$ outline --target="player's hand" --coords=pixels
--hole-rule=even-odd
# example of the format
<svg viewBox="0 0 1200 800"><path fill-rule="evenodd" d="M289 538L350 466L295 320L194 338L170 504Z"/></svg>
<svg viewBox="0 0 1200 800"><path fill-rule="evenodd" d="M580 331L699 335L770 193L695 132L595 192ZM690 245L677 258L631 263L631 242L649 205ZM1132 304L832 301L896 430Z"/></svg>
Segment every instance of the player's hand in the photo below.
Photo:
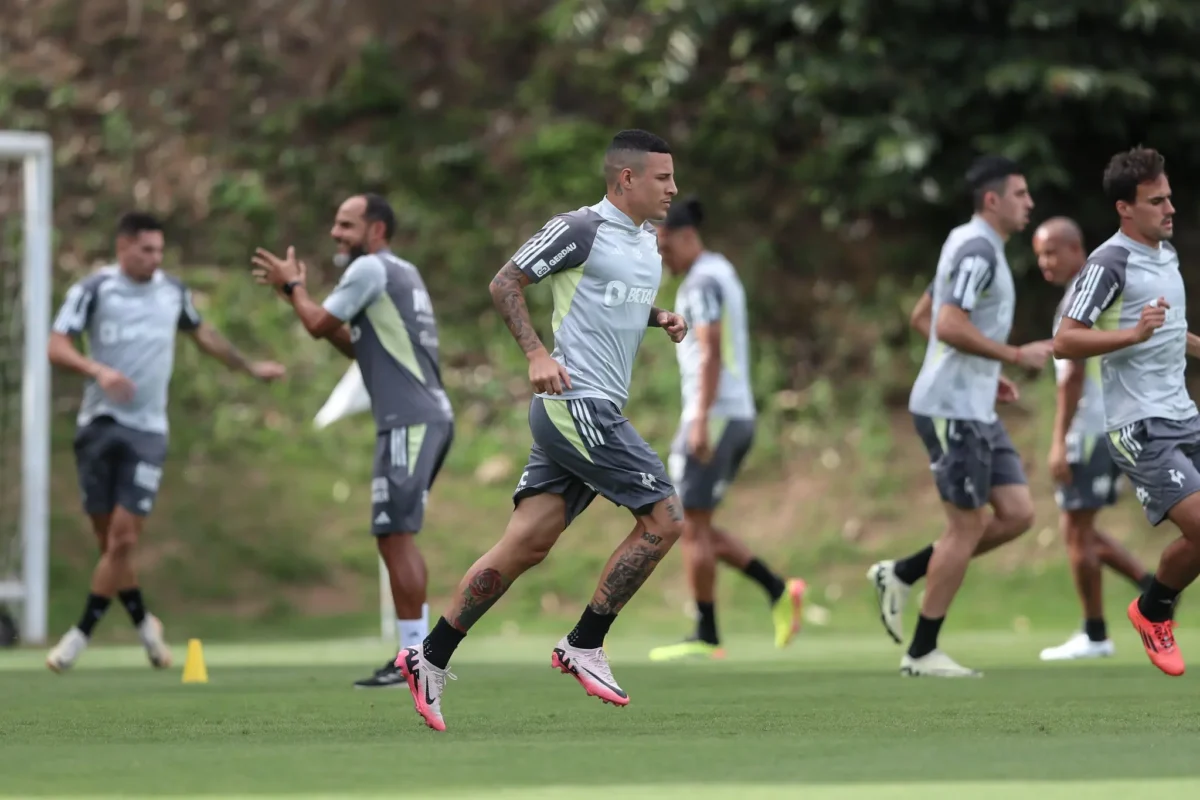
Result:
<svg viewBox="0 0 1200 800"><path fill-rule="evenodd" d="M713 455L708 435L708 424L707 419L701 418L692 421L689 429L687 441L688 451L693 458L701 463L706 464L711 460Z"/></svg>
<svg viewBox="0 0 1200 800"><path fill-rule="evenodd" d="M681 315L671 312L663 311L658 314L658 324L663 328L674 343L678 344L684 339L688 331L688 327L685 319Z"/></svg>
<svg viewBox="0 0 1200 800"><path fill-rule="evenodd" d="M1016 355L1016 364L1025 369L1036 372L1043 369L1053 352L1053 340L1042 340L1018 347Z"/></svg>
<svg viewBox="0 0 1200 800"><path fill-rule="evenodd" d="M289 282L297 282L303 285L306 278L306 268L304 264L296 259L294 246L288 246L286 258L281 258L262 248L257 248L255 256L251 260L255 267L253 274L257 283L265 285L271 285L279 289Z"/></svg>
<svg viewBox="0 0 1200 800"><path fill-rule="evenodd" d="M1019 388L1013 381L1003 376L1000 376L997 391L996 400L1000 403L1012 403L1017 401L1020 396Z"/></svg>
<svg viewBox="0 0 1200 800"><path fill-rule="evenodd" d="M1051 448L1048 459L1048 464L1051 475L1057 484L1068 485L1072 479L1072 474L1067 457L1065 442L1055 442Z"/></svg>
<svg viewBox="0 0 1200 800"><path fill-rule="evenodd" d="M108 397L114 401L122 404L130 402L133 398L135 393L135 386L124 374L110 367L102 367L95 377L96 382Z"/></svg>
<svg viewBox="0 0 1200 800"><path fill-rule="evenodd" d="M248 368L249 373L258 380L266 382L270 382L283 378L286 374L286 367L280 363L269 361L260 361L251 363Z"/></svg>
<svg viewBox="0 0 1200 800"><path fill-rule="evenodd" d="M1171 307L1165 298L1161 297L1144 306L1135 329L1136 342L1140 343L1148 340L1156 330L1165 324L1166 310Z"/></svg>
<svg viewBox="0 0 1200 800"><path fill-rule="evenodd" d="M565 368L551 357L549 353L542 350L530 359L529 378L535 392L556 395L571 387L569 376Z"/></svg>

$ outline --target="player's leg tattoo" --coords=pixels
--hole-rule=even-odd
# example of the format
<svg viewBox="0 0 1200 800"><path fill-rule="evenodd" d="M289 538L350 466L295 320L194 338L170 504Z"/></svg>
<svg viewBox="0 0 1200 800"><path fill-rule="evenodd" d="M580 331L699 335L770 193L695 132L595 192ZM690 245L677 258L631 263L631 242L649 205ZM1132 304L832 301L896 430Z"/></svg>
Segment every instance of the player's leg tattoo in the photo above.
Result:
<svg viewBox="0 0 1200 800"><path fill-rule="evenodd" d="M635 529L617 549L609 560L589 607L595 614L616 615L623 608L643 584L682 533L682 507L677 497L672 496L650 515L641 519Z"/></svg>
<svg viewBox="0 0 1200 800"><path fill-rule="evenodd" d="M457 609L453 617L449 620L454 627L466 633L498 601L512 584L514 579L505 577L499 570L489 567L475 570L467 576Z"/></svg>

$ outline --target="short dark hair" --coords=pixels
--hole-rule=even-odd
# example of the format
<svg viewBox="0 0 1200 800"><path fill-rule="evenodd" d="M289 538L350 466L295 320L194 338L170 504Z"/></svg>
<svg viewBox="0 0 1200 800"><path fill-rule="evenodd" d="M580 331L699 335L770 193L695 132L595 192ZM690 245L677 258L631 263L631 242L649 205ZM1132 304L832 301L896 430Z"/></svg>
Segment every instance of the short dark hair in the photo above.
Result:
<svg viewBox="0 0 1200 800"><path fill-rule="evenodd" d="M1024 174L1021 166L1013 160L1000 155L985 155L976 159L966 173L966 181L971 190L975 210L982 210L985 197L988 192L995 192L1002 195L1009 176Z"/></svg>
<svg viewBox="0 0 1200 800"><path fill-rule="evenodd" d="M1103 191L1112 202L1123 201L1130 203L1136 202L1138 185L1155 180L1165 172L1165 158L1156 150L1139 146L1117 154L1110 159L1103 176Z"/></svg>
<svg viewBox="0 0 1200 800"><path fill-rule="evenodd" d="M650 153L671 154L670 147L664 139L652 133L638 129L631 129L618 132L611 141L605 154L604 167L606 182L610 184L614 183L621 170L631 166L631 158Z"/></svg>
<svg viewBox="0 0 1200 800"><path fill-rule="evenodd" d="M367 193L363 195L366 205L363 215L368 224L381 221L384 225L384 240L389 242L395 232L396 226L396 216L390 204L383 196L372 193Z"/></svg>
<svg viewBox="0 0 1200 800"><path fill-rule="evenodd" d="M673 202L665 219L664 226L667 230L673 230L691 227L698 229L703 221L704 215L702 204L696 196L692 195L679 201Z"/></svg>
<svg viewBox="0 0 1200 800"><path fill-rule="evenodd" d="M154 231L163 232L164 228L161 222L154 216L145 212L134 211L123 214L118 221L116 232L118 236L135 237L146 231Z"/></svg>

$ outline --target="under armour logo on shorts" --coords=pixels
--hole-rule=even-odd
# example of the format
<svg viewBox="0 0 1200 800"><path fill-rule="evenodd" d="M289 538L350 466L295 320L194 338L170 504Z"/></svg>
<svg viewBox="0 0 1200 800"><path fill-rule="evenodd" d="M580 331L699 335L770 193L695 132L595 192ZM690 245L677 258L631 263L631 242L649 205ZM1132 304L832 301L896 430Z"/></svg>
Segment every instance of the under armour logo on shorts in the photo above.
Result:
<svg viewBox="0 0 1200 800"><path fill-rule="evenodd" d="M649 489L654 489L656 480L654 476L647 473L642 472L640 473L641 479L641 483Z"/></svg>

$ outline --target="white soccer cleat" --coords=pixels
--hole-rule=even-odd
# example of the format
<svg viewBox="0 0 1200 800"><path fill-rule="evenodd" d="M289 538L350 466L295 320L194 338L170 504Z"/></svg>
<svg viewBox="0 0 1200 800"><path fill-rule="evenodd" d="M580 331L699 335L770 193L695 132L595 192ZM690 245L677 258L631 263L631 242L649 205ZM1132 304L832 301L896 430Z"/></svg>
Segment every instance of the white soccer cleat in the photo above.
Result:
<svg viewBox="0 0 1200 800"><path fill-rule="evenodd" d="M602 647L588 650L572 647L565 636L556 646L552 652L551 666L576 678L589 696L598 697L604 702L619 706L626 706L629 702L629 697L616 682Z"/></svg>
<svg viewBox="0 0 1200 800"><path fill-rule="evenodd" d="M58 643L49 653L46 660L47 667L56 673L60 673L72 667L88 646L88 638L78 627L72 627L63 636Z"/></svg>
<svg viewBox="0 0 1200 800"><path fill-rule="evenodd" d="M898 644L903 643L903 611L911 586L900 580L895 574L895 561L889 560L878 562L871 566L867 574L876 592L881 622L892 639Z"/></svg>
<svg viewBox="0 0 1200 800"><path fill-rule="evenodd" d="M940 650L935 649L921 658L913 658L906 653L901 662L900 671L901 675L912 677L974 678L983 677L981 672L960 665Z"/></svg>
<svg viewBox="0 0 1200 800"><path fill-rule="evenodd" d="M401 650L394 663L406 680L414 702L414 707L427 726L434 730L443 732L447 729L440 709L440 700L445 688L447 679L455 680L456 676L445 669L438 668L425 658L423 645L419 644Z"/></svg>
<svg viewBox="0 0 1200 800"><path fill-rule="evenodd" d="M1090 640L1085 632L1078 632L1061 645L1044 649L1040 653L1040 661L1060 661L1112 657L1115 653L1115 646L1112 640L1108 639L1098 642Z"/></svg>
<svg viewBox="0 0 1200 800"><path fill-rule="evenodd" d="M147 613L138 628L139 637L143 644L150 662L155 668L162 669L170 667L173 662L172 654L163 637L163 626L160 620L152 614Z"/></svg>

